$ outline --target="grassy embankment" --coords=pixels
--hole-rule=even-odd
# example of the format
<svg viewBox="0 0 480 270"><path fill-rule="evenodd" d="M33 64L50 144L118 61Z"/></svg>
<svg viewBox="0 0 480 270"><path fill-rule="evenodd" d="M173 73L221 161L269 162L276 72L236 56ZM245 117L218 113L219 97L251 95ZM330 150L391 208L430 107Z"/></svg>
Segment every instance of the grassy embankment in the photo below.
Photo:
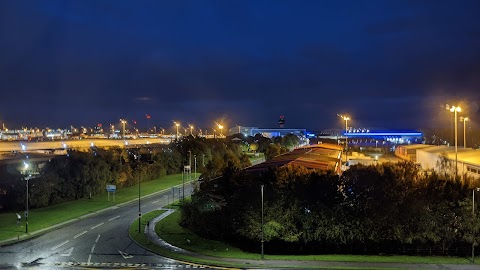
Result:
<svg viewBox="0 0 480 270"><path fill-rule="evenodd" d="M123 203L134 199L138 197L138 185L117 190L114 203L110 195L110 201L107 201L107 193L100 194L91 199L83 199L64 203L48 207L29 210L29 233L30 233L80 217L90 213ZM24 211L21 211L22 219L19 226L16 225L16 213L4 213L0 214L0 241L17 237L25 237L25 220L23 216ZM182 183L182 174L175 174L156 179L146 182L141 182L141 195L144 196L163 190Z"/></svg>
<svg viewBox="0 0 480 270"><path fill-rule="evenodd" d="M180 214L178 210L158 223L156 227L157 234L165 241L173 245L199 254L216 257L244 259L245 260L260 260L260 254L246 252L239 249L226 243L205 239L196 235L189 230L178 225ZM384 263L410 263L433 264L467 264L471 263L470 259L457 257L425 256L410 256L394 255L390 256L358 255L265 255L265 260L312 261L328 261ZM227 263L180 255L158 247L153 247L150 243L149 248L160 254L173 258L199 263L212 263L216 265L244 267L246 265L240 265L233 263Z"/></svg>
<svg viewBox="0 0 480 270"><path fill-rule="evenodd" d="M264 153L259 153L258 152L259 156L255 156L255 153L247 153L247 155L249 159L252 164L252 165L260 163L264 161L265 161Z"/></svg>

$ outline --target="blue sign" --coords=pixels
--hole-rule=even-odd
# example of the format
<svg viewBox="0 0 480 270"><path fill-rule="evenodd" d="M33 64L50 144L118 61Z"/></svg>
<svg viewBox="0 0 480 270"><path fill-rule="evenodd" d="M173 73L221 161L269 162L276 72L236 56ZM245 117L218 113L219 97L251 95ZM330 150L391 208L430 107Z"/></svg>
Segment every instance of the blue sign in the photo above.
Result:
<svg viewBox="0 0 480 270"><path fill-rule="evenodd" d="M115 192L116 190L116 185L108 185L106 186L107 192Z"/></svg>

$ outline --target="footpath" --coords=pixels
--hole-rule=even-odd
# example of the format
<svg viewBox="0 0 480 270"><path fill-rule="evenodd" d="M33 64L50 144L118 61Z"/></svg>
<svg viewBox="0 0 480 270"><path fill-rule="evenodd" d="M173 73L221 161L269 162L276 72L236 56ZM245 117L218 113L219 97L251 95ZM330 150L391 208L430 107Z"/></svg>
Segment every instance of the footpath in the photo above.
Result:
<svg viewBox="0 0 480 270"><path fill-rule="evenodd" d="M155 231L155 225L161 220L175 211L171 209L163 209L167 211L150 221L149 228L145 226L145 233L148 239L153 243L163 248L176 253L187 256L200 259L239 265L244 265L243 269L260 269L283 268L314 269L394 269L445 270L473 270L480 269L480 265L475 265L461 264L457 265L453 264L422 264L400 263L380 263L358 262L303 261L279 260L247 260L243 259L227 258L208 256L196 253L177 247L171 245L160 238Z"/></svg>

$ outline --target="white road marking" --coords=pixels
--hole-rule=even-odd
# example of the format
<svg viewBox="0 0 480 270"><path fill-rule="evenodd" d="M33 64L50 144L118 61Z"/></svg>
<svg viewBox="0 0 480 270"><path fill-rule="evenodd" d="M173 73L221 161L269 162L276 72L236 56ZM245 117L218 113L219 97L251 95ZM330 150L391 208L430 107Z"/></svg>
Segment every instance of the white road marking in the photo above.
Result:
<svg viewBox="0 0 480 270"><path fill-rule="evenodd" d="M111 221L120 217L121 216L117 216L115 217L114 217L108 220L109 221Z"/></svg>
<svg viewBox="0 0 480 270"><path fill-rule="evenodd" d="M154 201L151 203L154 204L160 201L158 200Z"/></svg>
<svg viewBox="0 0 480 270"><path fill-rule="evenodd" d="M91 264L91 260L92 254L93 253L96 246L96 244L98 241L100 237L100 235L98 235L96 239L94 244L93 245L91 249L91 251L88 258L87 265L90 265Z"/></svg>
<svg viewBox="0 0 480 270"><path fill-rule="evenodd" d="M67 252L59 255L62 256L66 257L71 256L72 253L74 249L74 247L72 247L66 251Z"/></svg>
<svg viewBox="0 0 480 270"><path fill-rule="evenodd" d="M90 228L92 229L92 230L104 224L104 222L101 223L96 225Z"/></svg>
<svg viewBox="0 0 480 270"><path fill-rule="evenodd" d="M134 258L133 257L133 256L119 250L118 251L124 259Z"/></svg>
<svg viewBox="0 0 480 270"><path fill-rule="evenodd" d="M75 239L84 234L88 232L87 231L83 231L83 232L78 234L73 237Z"/></svg>
<svg viewBox="0 0 480 270"><path fill-rule="evenodd" d="M56 246L51 248L52 251L68 243L70 241L68 240L65 241L60 244Z"/></svg>

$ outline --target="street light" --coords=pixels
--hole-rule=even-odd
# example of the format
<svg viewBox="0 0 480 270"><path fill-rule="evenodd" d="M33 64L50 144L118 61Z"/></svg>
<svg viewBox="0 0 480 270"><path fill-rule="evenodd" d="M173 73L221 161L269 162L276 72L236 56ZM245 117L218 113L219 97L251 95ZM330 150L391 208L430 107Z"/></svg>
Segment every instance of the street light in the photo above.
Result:
<svg viewBox="0 0 480 270"><path fill-rule="evenodd" d="M139 225L138 226L138 232L141 233L141 203L140 180L140 171L139 169L140 155L136 156L135 157L137 161L137 165L138 181L138 216L139 214L138 221Z"/></svg>
<svg viewBox="0 0 480 270"><path fill-rule="evenodd" d="M193 125L189 125L191 134L193 137L193 130L194 126Z"/></svg>
<svg viewBox="0 0 480 270"><path fill-rule="evenodd" d="M24 179L26 182L26 210L25 214L26 228L26 233L28 233L28 224L29 206L29 181L31 178L31 174L28 173L29 164L28 163L24 161L24 170L26 175Z"/></svg>
<svg viewBox="0 0 480 270"><path fill-rule="evenodd" d="M127 121L123 119L120 119L120 120L123 125L123 139L125 139L125 125Z"/></svg>
<svg viewBox="0 0 480 270"><path fill-rule="evenodd" d="M262 225L261 232L261 258L263 261L264 257L264 194L263 192L264 186L265 185L261 184L261 227Z"/></svg>
<svg viewBox="0 0 480 270"><path fill-rule="evenodd" d="M457 112L461 112L461 108L457 106L450 106L447 104L445 108L451 112L454 112L455 126L454 124L455 130L455 177L457 177L458 171L458 165L457 167L458 159L458 143L457 145L458 140L458 136L457 126L458 128L457 119Z"/></svg>
<svg viewBox="0 0 480 270"><path fill-rule="evenodd" d="M345 121L345 147L346 157L346 161L348 161L348 140L347 136L348 128L348 120L350 120L351 119L347 116L341 115L342 114L337 114L337 116L338 116Z"/></svg>
<svg viewBox="0 0 480 270"><path fill-rule="evenodd" d="M197 179L197 175L196 177L197 171L197 162L196 155L194 155L194 179Z"/></svg>
<svg viewBox="0 0 480 270"><path fill-rule="evenodd" d="M472 212L473 222L475 218L475 191L480 191L480 188L474 188L472 191ZM474 261L474 253L475 241L475 237L474 233L475 233L474 227L473 225L472 232L472 264Z"/></svg>
<svg viewBox="0 0 480 270"><path fill-rule="evenodd" d="M219 124L217 124L219 129L220 129L220 138L224 137L223 136L223 131L222 133L223 127L223 126Z"/></svg>
<svg viewBox="0 0 480 270"><path fill-rule="evenodd" d="M189 154L189 170L190 170L188 179L191 180L191 165L192 155L191 150L188 150Z"/></svg>
<svg viewBox="0 0 480 270"><path fill-rule="evenodd" d="M178 129L180 125L180 124L174 121L174 123L176 127L176 139L178 140L179 135L178 130Z"/></svg>
<svg viewBox="0 0 480 270"><path fill-rule="evenodd" d="M467 145L466 140L466 122L470 120L468 117L461 117L461 121L463 122L464 128L464 148L466 148L466 143Z"/></svg>

